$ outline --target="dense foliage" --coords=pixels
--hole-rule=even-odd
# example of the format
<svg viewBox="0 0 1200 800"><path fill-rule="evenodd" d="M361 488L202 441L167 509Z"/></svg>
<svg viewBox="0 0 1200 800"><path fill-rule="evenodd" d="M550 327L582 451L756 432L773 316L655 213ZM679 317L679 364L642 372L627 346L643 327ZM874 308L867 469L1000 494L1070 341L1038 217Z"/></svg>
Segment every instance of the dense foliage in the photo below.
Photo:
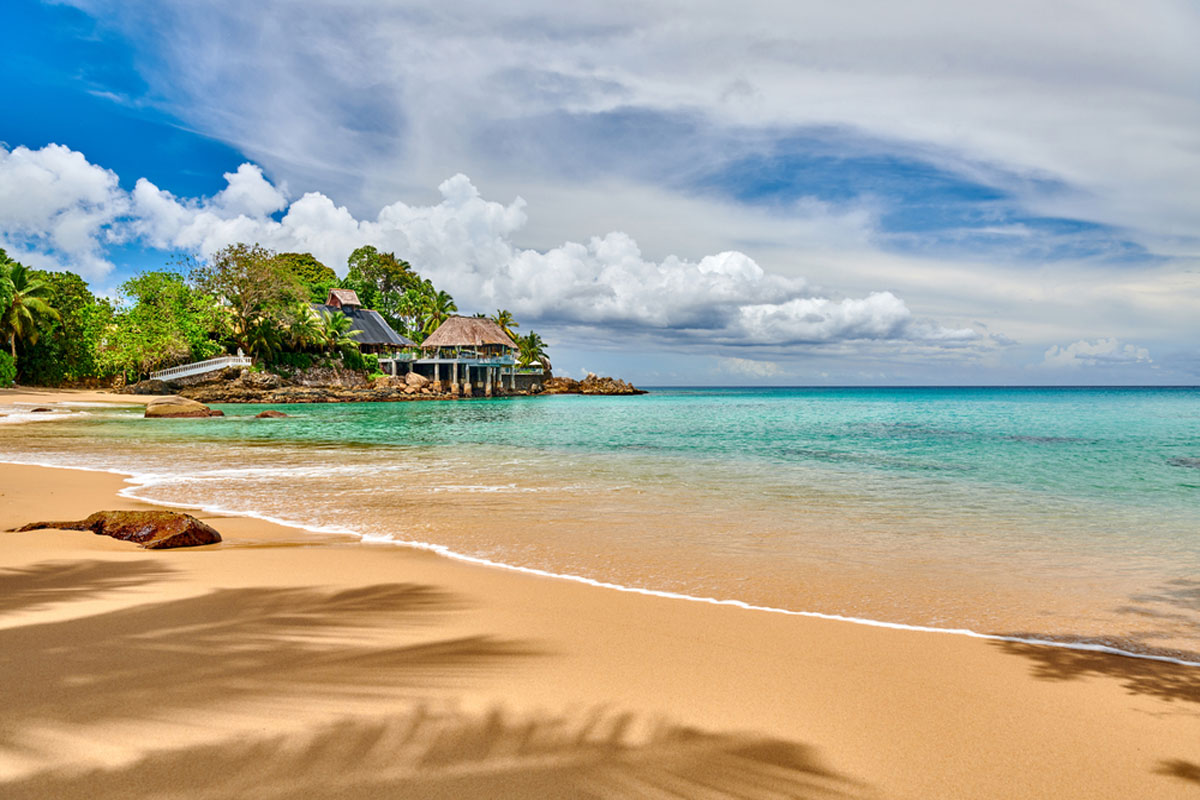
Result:
<svg viewBox="0 0 1200 800"><path fill-rule="evenodd" d="M80 382L109 376L113 372L105 364L100 348L113 319L114 310L110 301L94 297L84 280L73 272L33 272L36 278L47 286L47 298L59 315L47 322L37 340L21 346L20 359L23 382L41 385L57 385Z"/></svg>
<svg viewBox="0 0 1200 800"><path fill-rule="evenodd" d="M94 296L83 279L74 273L31 270L0 251L0 386L17 381L41 385L140 380L159 369L243 350L264 364L284 369L302 369L333 357L347 367L377 373L378 358L360 353L350 317L318 308L337 285L354 290L365 307L377 310L396 331L419 343L458 309L452 296L418 274L408 262L365 244L350 255L344 281L309 253L275 253L258 245L236 244L222 249L206 262L189 261L186 269L150 270L122 283L116 302ZM518 345L522 365L545 361L544 343L534 331L519 337L513 332L519 325L508 310L498 310L493 318Z"/></svg>
<svg viewBox="0 0 1200 800"><path fill-rule="evenodd" d="M181 274L168 271L149 271L132 278L121 286L121 305L104 335L100 356L102 368L110 373L124 375L127 380L136 380L152 371L177 364L214 357L224 351L223 341L230 329L230 312L219 305L215 297L189 285Z"/></svg>

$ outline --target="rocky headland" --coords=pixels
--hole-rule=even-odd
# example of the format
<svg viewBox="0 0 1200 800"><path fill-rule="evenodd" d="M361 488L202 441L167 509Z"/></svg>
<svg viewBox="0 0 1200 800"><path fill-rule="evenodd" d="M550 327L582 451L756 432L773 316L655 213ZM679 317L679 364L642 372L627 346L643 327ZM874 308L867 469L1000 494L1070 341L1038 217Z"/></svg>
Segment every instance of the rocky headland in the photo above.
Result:
<svg viewBox="0 0 1200 800"><path fill-rule="evenodd" d="M370 381L362 372L335 367L315 367L286 376L265 371L231 369L181 381L145 381L126 387L125 392L136 394L174 395L168 399L152 401L151 405L162 404L161 411L146 416L205 416L199 408L182 406L179 402L212 403L250 403L273 404L348 402L385 402L462 399L499 396L524 396L546 394L630 395L645 393L625 381L591 374L581 380L553 376L514 391L506 388L435 381L415 373L398 376L382 376Z"/></svg>

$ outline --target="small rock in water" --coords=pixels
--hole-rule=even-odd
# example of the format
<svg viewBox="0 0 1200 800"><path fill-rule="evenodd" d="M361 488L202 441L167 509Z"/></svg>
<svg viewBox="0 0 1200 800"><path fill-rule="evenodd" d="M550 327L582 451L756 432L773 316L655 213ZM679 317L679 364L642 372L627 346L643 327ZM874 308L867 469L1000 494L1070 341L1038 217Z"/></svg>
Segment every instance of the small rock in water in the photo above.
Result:
<svg viewBox="0 0 1200 800"><path fill-rule="evenodd" d="M52 412L54 409L47 407L39 407L31 409L30 413L43 413Z"/></svg>
<svg viewBox="0 0 1200 800"><path fill-rule="evenodd" d="M255 418L264 419L284 418L289 417L289 415L280 411L271 409L269 410L265 410L256 415Z"/></svg>
<svg viewBox="0 0 1200 800"><path fill-rule="evenodd" d="M207 545L221 542L221 535L206 523L187 514L171 511L101 511L93 514L84 520L67 522L55 521L36 522L15 529L19 532L48 528L71 530L89 530L96 534L136 543L146 549L164 549Z"/></svg>
<svg viewBox="0 0 1200 800"><path fill-rule="evenodd" d="M168 396L153 399L147 403L143 418L192 418L218 416L224 416L224 411L214 410L199 402L178 396Z"/></svg>

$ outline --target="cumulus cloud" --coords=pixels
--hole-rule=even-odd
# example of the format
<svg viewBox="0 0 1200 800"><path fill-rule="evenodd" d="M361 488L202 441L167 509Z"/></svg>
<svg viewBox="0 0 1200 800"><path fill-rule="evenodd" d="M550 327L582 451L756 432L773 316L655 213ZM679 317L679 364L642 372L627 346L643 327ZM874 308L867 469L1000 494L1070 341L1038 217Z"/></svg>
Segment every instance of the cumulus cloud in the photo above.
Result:
<svg viewBox="0 0 1200 800"><path fill-rule="evenodd" d="M34 265L54 268L66 266L91 279L104 277L112 268L103 247L121 236L113 224L128 210L128 196L119 188L117 174L91 163L80 153L61 145L51 144L36 151L20 146L10 150L0 144L0 244L13 255Z"/></svg>
<svg viewBox="0 0 1200 800"><path fill-rule="evenodd" d="M1069 368L1104 366L1118 366L1153 363L1148 350L1143 347L1121 342L1117 338L1108 337L1095 340L1080 340L1064 346L1054 345L1045 352L1043 364L1050 367Z"/></svg>
<svg viewBox="0 0 1200 800"><path fill-rule="evenodd" d="M904 301L889 291L873 292L862 298L835 298L814 292L804 279L769 273L745 253L730 250L693 261L673 256L660 260L646 259L634 239L618 231L542 251L515 246L513 238L527 222L526 204L519 197L506 205L485 199L466 176L458 174L440 184L441 202L423 206L395 202L385 206L371 219L359 219L323 194L310 192L292 202L251 163L225 175L227 186L211 198L179 198L141 178L127 197L116 188L116 176L88 163L82 155L54 146L47 152L88 175L99 175L108 205L126 212L117 230L110 216L96 215L82 237L95 248L101 236L125 235L153 248L193 252L206 259L231 242L254 242L279 251L306 251L342 271L351 251L365 243L398 253L455 296L463 309L509 308L520 318L549 325L617 329L677 340L691 340L730 345L824 345L842 342L918 342L934 345L962 344L979 338L972 328L951 328L915 317ZM56 178L44 171L21 176L35 195ZM31 215L24 227L33 241L54 235L36 230L47 214ZM43 153L24 151L28 160L39 160Z"/></svg>

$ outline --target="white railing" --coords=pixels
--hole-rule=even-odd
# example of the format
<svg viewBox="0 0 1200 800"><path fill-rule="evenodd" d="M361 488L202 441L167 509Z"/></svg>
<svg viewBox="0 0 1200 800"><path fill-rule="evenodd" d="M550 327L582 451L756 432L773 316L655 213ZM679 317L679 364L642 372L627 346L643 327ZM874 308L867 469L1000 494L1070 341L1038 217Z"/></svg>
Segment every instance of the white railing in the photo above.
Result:
<svg viewBox="0 0 1200 800"><path fill-rule="evenodd" d="M193 363L180 365L150 373L150 378L154 380L162 380L187 377L236 366L250 367L253 360L248 356L238 355L236 356L224 356Z"/></svg>

